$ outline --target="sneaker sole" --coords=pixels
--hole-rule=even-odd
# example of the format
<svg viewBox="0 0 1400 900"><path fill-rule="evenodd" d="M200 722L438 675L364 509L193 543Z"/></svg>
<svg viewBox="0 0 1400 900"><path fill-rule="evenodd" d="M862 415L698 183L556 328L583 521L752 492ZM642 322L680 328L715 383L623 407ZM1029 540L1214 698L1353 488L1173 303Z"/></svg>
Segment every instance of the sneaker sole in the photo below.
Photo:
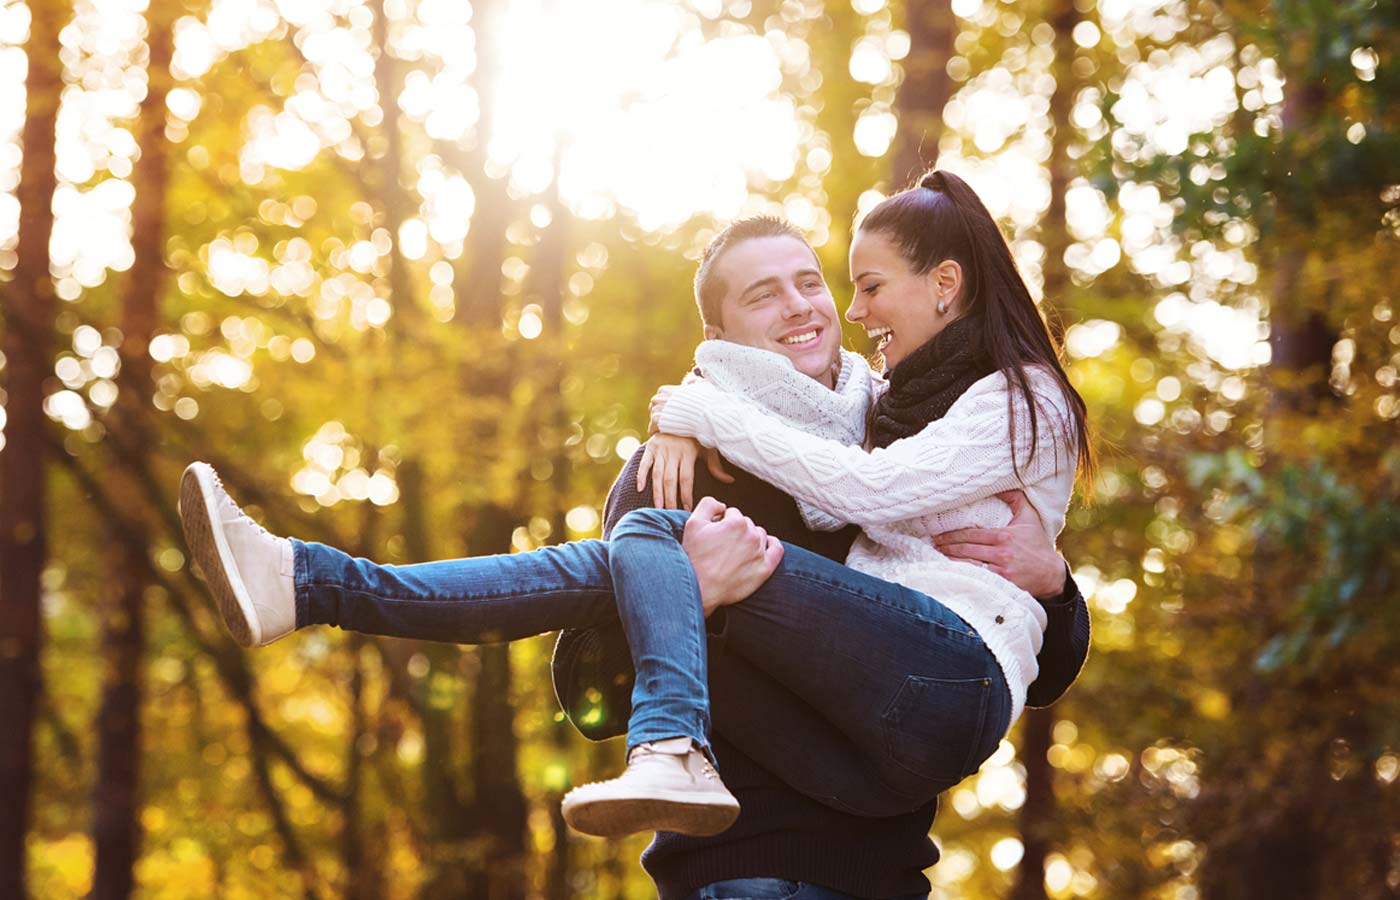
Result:
<svg viewBox="0 0 1400 900"><path fill-rule="evenodd" d="M186 543L206 583L210 588L228 631L239 645L250 648L256 645L258 629L251 602L233 563L231 553L221 530L213 526L214 495L207 464L193 463L184 470L180 486L179 509Z"/></svg>
<svg viewBox="0 0 1400 900"><path fill-rule="evenodd" d="M640 832L665 831L700 837L716 835L728 829L738 817L739 806L704 804L652 797L648 798L615 798L569 803L566 798L562 810L563 817L568 825L579 832L605 838L619 838Z"/></svg>

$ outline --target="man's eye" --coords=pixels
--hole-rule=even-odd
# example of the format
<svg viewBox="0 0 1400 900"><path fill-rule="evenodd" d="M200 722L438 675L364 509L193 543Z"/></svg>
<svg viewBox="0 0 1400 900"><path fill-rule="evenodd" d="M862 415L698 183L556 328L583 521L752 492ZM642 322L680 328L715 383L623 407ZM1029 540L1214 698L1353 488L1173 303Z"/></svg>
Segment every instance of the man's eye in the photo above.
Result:
<svg viewBox="0 0 1400 900"><path fill-rule="evenodd" d="M820 281L812 280L803 283L803 290L819 290L822 285Z"/></svg>

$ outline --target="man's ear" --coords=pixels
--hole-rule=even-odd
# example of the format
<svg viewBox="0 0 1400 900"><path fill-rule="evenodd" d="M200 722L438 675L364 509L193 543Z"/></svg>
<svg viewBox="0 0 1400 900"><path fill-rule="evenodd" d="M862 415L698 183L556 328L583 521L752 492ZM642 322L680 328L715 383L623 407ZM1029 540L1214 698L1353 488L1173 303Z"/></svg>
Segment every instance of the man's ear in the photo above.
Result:
<svg viewBox="0 0 1400 900"><path fill-rule="evenodd" d="M703 329L704 338L707 340L723 340L723 333L721 327L706 324Z"/></svg>

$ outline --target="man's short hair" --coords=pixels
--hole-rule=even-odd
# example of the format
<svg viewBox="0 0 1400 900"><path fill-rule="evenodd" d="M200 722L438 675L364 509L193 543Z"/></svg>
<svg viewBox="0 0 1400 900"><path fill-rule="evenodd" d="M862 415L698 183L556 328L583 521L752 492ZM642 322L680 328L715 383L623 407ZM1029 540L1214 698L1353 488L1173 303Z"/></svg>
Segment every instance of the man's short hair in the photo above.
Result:
<svg viewBox="0 0 1400 900"><path fill-rule="evenodd" d="M694 279L694 292L703 325L721 326L721 303L729 287L714 271L723 252L749 239L773 237L792 237L806 245L816 259L816 254L802 232L784 219L769 214L736 220L713 238L705 249ZM820 270L820 259L816 262Z"/></svg>

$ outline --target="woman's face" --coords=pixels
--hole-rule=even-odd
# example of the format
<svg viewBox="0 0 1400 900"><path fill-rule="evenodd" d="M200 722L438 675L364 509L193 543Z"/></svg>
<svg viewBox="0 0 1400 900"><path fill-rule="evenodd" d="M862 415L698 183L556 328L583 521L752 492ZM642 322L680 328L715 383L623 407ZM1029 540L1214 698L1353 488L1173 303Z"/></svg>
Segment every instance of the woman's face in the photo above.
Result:
<svg viewBox="0 0 1400 900"><path fill-rule="evenodd" d="M892 368L937 334L960 313L958 294L962 283L959 263L948 259L922 275L913 272L893 241L886 234L857 230L850 251L850 269L855 291L853 300L846 314L847 319L864 327L868 335L875 339L888 368ZM941 298L947 302L946 313L939 313L936 306Z"/></svg>

